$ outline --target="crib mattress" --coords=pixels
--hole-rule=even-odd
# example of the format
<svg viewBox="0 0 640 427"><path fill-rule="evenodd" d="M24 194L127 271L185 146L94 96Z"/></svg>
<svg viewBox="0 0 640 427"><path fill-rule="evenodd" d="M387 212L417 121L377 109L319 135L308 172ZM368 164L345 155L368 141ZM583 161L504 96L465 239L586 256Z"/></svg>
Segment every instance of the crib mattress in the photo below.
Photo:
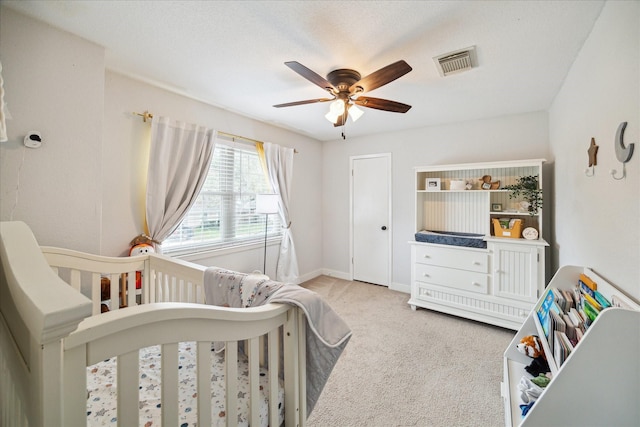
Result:
<svg viewBox="0 0 640 427"><path fill-rule="evenodd" d="M459 232L451 232L424 230L419 232L415 233L415 240L419 242L423 242L450 245L479 248L486 248L488 244L484 240L484 234L463 233Z"/></svg>
<svg viewBox="0 0 640 427"><path fill-rule="evenodd" d="M87 368L87 386L88 390L87 411L87 426L117 426L117 407L116 358L111 358ZM139 426L149 427L161 425L160 414L161 394L160 377L161 355L159 346L153 346L140 350L139 379L140 394ZM194 342L180 343L179 368L179 427L197 426L197 403L196 346ZM212 369L211 373L212 391L212 426L225 426L224 352L216 353L211 351ZM239 351L238 356L239 377L238 382L238 426L248 426L249 402L248 358ZM268 378L266 369L260 368L260 416L261 426L268 427ZM280 382L278 396L280 425L284 420L284 387Z"/></svg>

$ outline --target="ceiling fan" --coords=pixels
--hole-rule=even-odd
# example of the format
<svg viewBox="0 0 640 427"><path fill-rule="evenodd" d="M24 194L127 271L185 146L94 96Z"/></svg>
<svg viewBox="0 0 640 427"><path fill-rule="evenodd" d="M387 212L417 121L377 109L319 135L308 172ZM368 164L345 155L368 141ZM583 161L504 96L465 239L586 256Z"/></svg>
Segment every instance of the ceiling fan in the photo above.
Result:
<svg viewBox="0 0 640 427"><path fill-rule="evenodd" d="M325 79L305 66L295 61L284 62L287 66L300 75L321 88L329 92L331 98L320 98L273 105L277 108L332 101L329 112L325 117L337 127L345 124L348 115L355 121L364 113L355 105L391 112L406 113L412 106L398 102L384 99L362 96L364 94L389 83L413 70L403 59L382 68L361 79L360 72L350 69L337 69L330 72Z"/></svg>

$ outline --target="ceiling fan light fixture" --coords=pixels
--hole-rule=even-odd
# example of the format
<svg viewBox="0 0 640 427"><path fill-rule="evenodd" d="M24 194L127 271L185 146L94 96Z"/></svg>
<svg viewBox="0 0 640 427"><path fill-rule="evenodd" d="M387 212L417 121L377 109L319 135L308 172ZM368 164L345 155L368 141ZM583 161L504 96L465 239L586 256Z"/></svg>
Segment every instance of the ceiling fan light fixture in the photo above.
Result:
<svg viewBox="0 0 640 427"><path fill-rule="evenodd" d="M332 123L336 123L339 117L343 115L345 108L345 104L343 100L339 99L334 101L330 104L329 112L325 116L326 119Z"/></svg>
<svg viewBox="0 0 640 427"><path fill-rule="evenodd" d="M356 106L355 104L351 104L348 111L351 118L353 122L356 122L364 113L364 111Z"/></svg>

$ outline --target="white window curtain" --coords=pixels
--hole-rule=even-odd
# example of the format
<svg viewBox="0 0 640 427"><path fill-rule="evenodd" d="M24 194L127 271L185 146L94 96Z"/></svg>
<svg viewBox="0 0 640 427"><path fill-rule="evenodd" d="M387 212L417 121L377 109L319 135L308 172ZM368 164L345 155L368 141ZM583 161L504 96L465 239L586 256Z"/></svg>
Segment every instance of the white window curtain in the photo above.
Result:
<svg viewBox="0 0 640 427"><path fill-rule="evenodd" d="M279 254L276 269L276 281L295 283L299 275L297 259L294 246L289 213L290 199L290 192L293 175L293 164L294 150L290 148L284 147L274 144L265 142L264 146L265 158L270 181L274 192L280 195L279 213L281 221L283 225L283 231Z"/></svg>
<svg viewBox="0 0 640 427"><path fill-rule="evenodd" d="M194 202L206 178L214 149L215 131L202 126L172 120L166 117L153 116L151 128L151 141L146 198L146 218L149 237L161 243L155 248L157 252L162 253L161 244L178 226Z"/></svg>

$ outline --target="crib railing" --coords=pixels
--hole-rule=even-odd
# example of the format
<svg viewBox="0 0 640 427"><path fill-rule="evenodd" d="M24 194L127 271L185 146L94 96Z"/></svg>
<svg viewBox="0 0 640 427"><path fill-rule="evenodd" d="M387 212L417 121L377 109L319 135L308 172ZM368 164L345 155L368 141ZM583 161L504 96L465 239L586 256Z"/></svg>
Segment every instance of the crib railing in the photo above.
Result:
<svg viewBox="0 0 640 427"><path fill-rule="evenodd" d="M65 416L64 425L85 425L86 413L77 409L86 407L87 387L86 368L107 358L117 357L117 373L118 383L117 404L119 425L138 425L138 349L160 344L162 356L162 425L178 425L178 342L196 341L198 361L198 396L197 409L198 425L211 425L210 376L209 365L205 362L210 355L213 341L225 341L226 416L227 426L233 426L237 417L237 356L238 342L244 341L249 363L250 396L257 396L250 399L252 405L257 405L259 392L259 353L263 336L268 335L268 354L270 358L269 383L271 388L269 403L270 425L278 425L277 393L279 348L278 330L282 325L285 336L297 336L299 324L296 309L286 305L270 305L247 309L212 307L200 304L178 303L153 303L140 306L133 310L123 310L106 313L87 319L65 339L63 360L65 373L64 392ZM299 408L296 396L297 384L290 380L285 386L285 400L285 407ZM250 409L250 425L259 425L258 407ZM284 354L288 364L296 362ZM284 351L296 352L298 348L289 348ZM291 420L300 415L293 411Z"/></svg>
<svg viewBox="0 0 640 427"><path fill-rule="evenodd" d="M47 261L56 274L75 289L88 297L92 302L92 316L101 313L101 305L106 303L111 311L123 307L156 302L181 302L204 303L203 274L205 267L155 254L149 254L130 257L109 257L93 255L67 249L51 247L41 247L42 251ZM102 284L105 278L109 284L109 299L102 300Z"/></svg>

